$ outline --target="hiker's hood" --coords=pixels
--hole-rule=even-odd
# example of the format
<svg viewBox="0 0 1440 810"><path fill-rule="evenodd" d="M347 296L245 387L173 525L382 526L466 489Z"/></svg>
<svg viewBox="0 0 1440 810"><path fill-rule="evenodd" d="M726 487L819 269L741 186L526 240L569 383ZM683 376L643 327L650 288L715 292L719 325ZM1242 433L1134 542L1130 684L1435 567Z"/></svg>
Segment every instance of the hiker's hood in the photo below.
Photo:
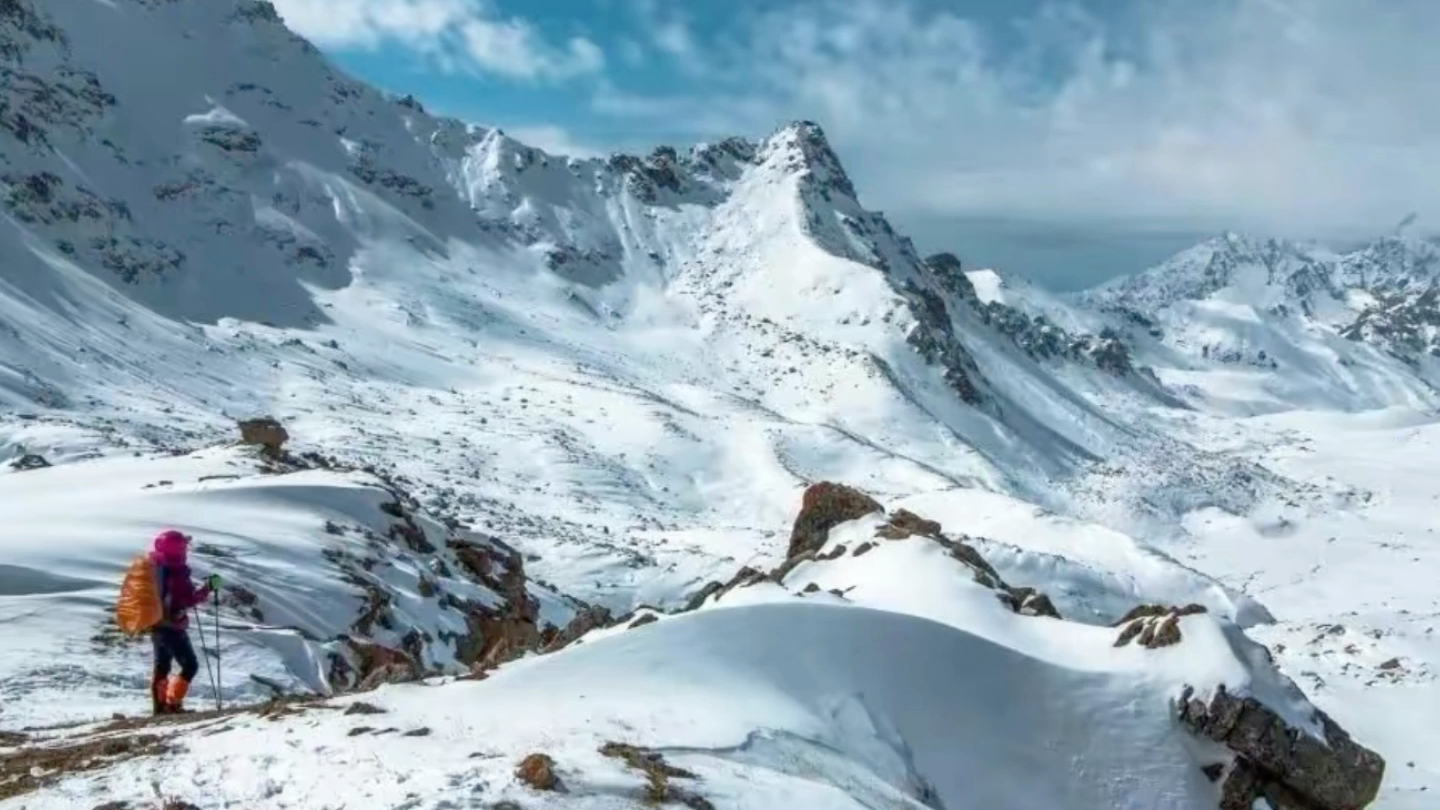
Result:
<svg viewBox="0 0 1440 810"><path fill-rule="evenodd" d="M186 564L189 542L189 538L181 532L173 530L168 530L157 535L153 543L152 557L159 562L170 564L181 565Z"/></svg>

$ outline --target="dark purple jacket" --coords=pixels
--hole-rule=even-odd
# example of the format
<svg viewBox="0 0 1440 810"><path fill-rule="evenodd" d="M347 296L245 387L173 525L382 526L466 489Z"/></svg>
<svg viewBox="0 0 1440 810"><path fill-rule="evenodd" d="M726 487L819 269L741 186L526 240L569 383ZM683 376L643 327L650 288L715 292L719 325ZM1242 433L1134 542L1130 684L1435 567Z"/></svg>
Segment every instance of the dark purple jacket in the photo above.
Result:
<svg viewBox="0 0 1440 810"><path fill-rule="evenodd" d="M188 629L190 609L205 603L211 593L209 586L197 588L191 579L191 573L185 558L167 558L159 552L151 552L150 559L158 567L162 605L166 615L165 626L183 630Z"/></svg>

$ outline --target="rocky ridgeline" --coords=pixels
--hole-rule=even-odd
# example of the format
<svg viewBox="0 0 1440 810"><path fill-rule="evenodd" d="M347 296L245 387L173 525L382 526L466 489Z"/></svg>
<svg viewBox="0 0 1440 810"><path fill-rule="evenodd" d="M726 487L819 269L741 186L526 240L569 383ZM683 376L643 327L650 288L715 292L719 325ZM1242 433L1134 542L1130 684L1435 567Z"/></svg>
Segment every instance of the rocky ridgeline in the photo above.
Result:
<svg viewBox="0 0 1440 810"><path fill-rule="evenodd" d="M1313 710L1325 736L1322 741L1287 723L1279 714L1253 698L1231 694L1222 686L1206 701L1189 688L1176 698L1176 722L1194 736L1222 745L1228 754L1220 761L1197 762L1197 767L1220 786L1220 810L1250 810L1268 805L1271 810L1360 810L1375 799L1384 773L1384 759L1357 743L1324 712ZM833 559L845 554L864 556L879 543L915 540L938 543L970 570L976 582L992 590L1003 604L1020 615L1062 620L1050 600L1039 589L1009 585L970 543L945 535L940 524L900 508L876 529L875 539L848 550L841 544L824 553L832 528L885 511L878 501L853 488L825 481L807 489L791 532L786 561L770 572L744 567L726 582L713 582L697 593L681 612L694 610L735 590L765 582L785 585L788 574L803 562ZM1178 607L1145 603L1137 606L1117 622L1116 648L1132 644L1155 651L1183 643L1180 619L1207 611L1200 605ZM619 619L635 628L659 620L660 611L647 609L644 615Z"/></svg>
<svg viewBox="0 0 1440 810"><path fill-rule="evenodd" d="M367 526L327 522L323 530L335 540L323 556L362 598L362 607L347 632L322 643L330 687L335 691L364 691L385 683L414 680L431 674L462 674L481 678L486 670L530 652L549 652L565 646L592 629L612 623L609 613L532 582L525 572L522 554L498 539L437 522L424 514L417 501L393 478L374 468L356 469L316 453L294 454L284 449L290 435L275 418L262 417L240 421L241 444L258 448L267 474L282 475L317 469L362 472L372 476L390 497L379 505L381 532ZM265 621L265 602L240 584L229 586L223 600L227 607L260 622ZM431 601L441 620L423 611L408 612L397 597L401 589ZM569 620L559 625L542 617L541 602L565 605Z"/></svg>
<svg viewBox="0 0 1440 810"><path fill-rule="evenodd" d="M1115 376L1127 376L1136 372L1131 360L1132 352L1121 333L1108 327L1098 335L1086 333L1071 333L1050 321L1042 314L1032 315L998 301L982 302L964 271L960 259L951 253L941 252L927 257L924 261L925 268L938 286L954 300L972 309L982 322L1007 338L1030 357L1038 361L1063 360L1086 363Z"/></svg>
<svg viewBox="0 0 1440 810"><path fill-rule="evenodd" d="M1422 357L1440 358L1440 286L1425 287L1378 294L1375 303L1363 310L1354 323L1342 331L1343 336L1351 340L1362 341L1381 346L1397 356L1415 363Z"/></svg>

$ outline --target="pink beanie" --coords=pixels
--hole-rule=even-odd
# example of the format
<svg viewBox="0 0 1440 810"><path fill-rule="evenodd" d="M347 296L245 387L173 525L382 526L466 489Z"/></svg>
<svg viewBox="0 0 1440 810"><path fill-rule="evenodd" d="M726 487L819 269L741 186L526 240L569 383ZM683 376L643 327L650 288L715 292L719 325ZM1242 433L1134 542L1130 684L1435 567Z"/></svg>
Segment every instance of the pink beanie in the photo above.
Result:
<svg viewBox="0 0 1440 810"><path fill-rule="evenodd" d="M168 530L159 534L154 541L154 551L167 559L183 560L187 554L189 539L185 534L175 530Z"/></svg>

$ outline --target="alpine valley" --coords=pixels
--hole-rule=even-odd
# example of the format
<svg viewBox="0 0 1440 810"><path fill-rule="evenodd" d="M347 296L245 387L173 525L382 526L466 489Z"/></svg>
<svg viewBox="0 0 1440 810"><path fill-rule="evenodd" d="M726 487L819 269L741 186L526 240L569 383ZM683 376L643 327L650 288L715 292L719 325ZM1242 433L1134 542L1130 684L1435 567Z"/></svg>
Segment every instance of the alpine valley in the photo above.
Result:
<svg viewBox="0 0 1440 810"><path fill-rule="evenodd" d="M1403 230L1350 253L1229 233L1146 272L1068 297L997 270L968 269L951 253L927 256L866 207L818 124L798 121L767 136L589 160L546 154L491 128L440 118L343 75L259 0L0 0L0 810L612 808L1046 810L1420 810L1440 792L1440 475L1440 245ZM124 567L164 527L194 534L193 567L225 578L218 616L205 609L191 631L208 648L192 715L146 718L149 644L118 633L112 611Z"/></svg>

